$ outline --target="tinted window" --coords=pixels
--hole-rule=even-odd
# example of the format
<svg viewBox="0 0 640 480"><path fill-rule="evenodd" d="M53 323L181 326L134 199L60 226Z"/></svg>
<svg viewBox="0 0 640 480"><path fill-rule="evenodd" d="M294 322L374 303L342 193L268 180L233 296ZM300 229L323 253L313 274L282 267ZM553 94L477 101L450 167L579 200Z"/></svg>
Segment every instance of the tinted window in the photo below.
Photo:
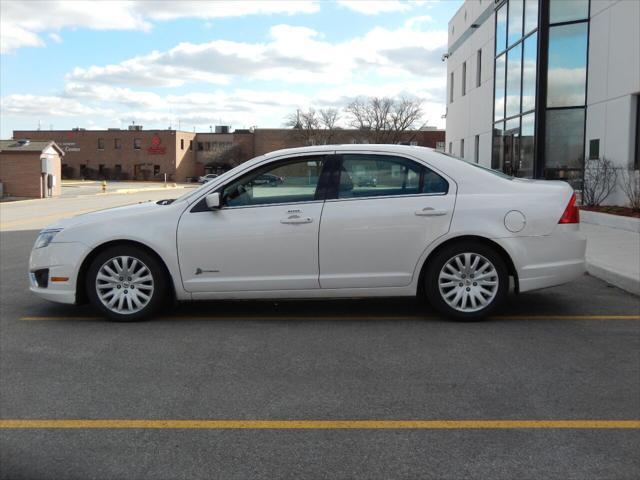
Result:
<svg viewBox="0 0 640 480"><path fill-rule="evenodd" d="M525 0L525 6L524 29L524 34L528 33L537 27L538 19L538 0Z"/></svg>
<svg viewBox="0 0 640 480"><path fill-rule="evenodd" d="M352 154L354 155L344 155L340 175L339 198L348 198L407 195L428 193L429 194L445 194L448 190L448 183L436 173L423 166L404 158L380 155Z"/></svg>
<svg viewBox="0 0 640 480"><path fill-rule="evenodd" d="M507 5L506 3L500 7L496 14L496 55L502 51L506 48L506 40L507 18Z"/></svg>
<svg viewBox="0 0 640 480"><path fill-rule="evenodd" d="M546 169L577 169L581 168L583 160L584 117L585 113L583 107L574 109L552 110L547 111L546 126Z"/></svg>
<svg viewBox="0 0 640 480"><path fill-rule="evenodd" d="M549 37L549 56L547 102L547 107L560 107L584 105L586 92L587 33L588 23L558 26L550 28Z"/></svg>
<svg viewBox="0 0 640 480"><path fill-rule="evenodd" d="M508 44L511 45L513 44L522 37L523 13L523 0L510 0L509 7L508 32Z"/></svg>
<svg viewBox="0 0 640 480"><path fill-rule="evenodd" d="M588 11L589 7L588 0L567 0L557 1L550 1L550 23L556 23L586 19L588 16Z"/></svg>
<svg viewBox="0 0 640 480"><path fill-rule="evenodd" d="M323 157L305 157L294 160L290 160L255 170L236 181L226 186L222 192L223 204L230 207L311 201L315 199L317 186L323 163Z"/></svg>
<svg viewBox="0 0 640 480"><path fill-rule="evenodd" d="M508 51L507 68L507 83L506 106L506 117L510 117L520 113L521 71L521 44L520 44Z"/></svg>
<svg viewBox="0 0 640 480"><path fill-rule="evenodd" d="M495 103L494 107L495 111L495 120L500 120L504 118L504 105L505 85L505 81L506 53L496 59L495 70Z"/></svg>
<svg viewBox="0 0 640 480"><path fill-rule="evenodd" d="M537 44L537 34L536 32L524 41L523 67L522 90L522 111L526 112L535 108L536 89Z"/></svg>

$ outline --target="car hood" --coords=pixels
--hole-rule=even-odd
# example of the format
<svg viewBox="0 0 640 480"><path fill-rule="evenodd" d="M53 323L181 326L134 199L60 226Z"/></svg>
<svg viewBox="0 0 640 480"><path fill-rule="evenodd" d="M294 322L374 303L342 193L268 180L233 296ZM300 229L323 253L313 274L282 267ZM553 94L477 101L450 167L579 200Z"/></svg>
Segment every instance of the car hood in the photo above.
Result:
<svg viewBox="0 0 640 480"><path fill-rule="evenodd" d="M62 219L46 228L55 228L66 229L87 224L101 222L108 222L119 218L148 213L159 209L166 208L164 205L160 205L153 201L147 201L138 203L115 207L82 214L72 217Z"/></svg>

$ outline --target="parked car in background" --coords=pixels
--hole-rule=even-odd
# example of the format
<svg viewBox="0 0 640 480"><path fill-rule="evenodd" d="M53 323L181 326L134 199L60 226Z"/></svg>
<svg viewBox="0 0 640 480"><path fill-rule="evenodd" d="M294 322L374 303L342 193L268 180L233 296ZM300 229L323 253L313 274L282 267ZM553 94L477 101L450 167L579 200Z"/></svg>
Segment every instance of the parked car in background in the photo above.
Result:
<svg viewBox="0 0 640 480"><path fill-rule="evenodd" d="M216 174L207 174L203 176L201 176L198 178L198 182L202 184L206 183L218 177L220 175Z"/></svg>
<svg viewBox="0 0 640 480"><path fill-rule="evenodd" d="M284 179L283 177L271 174L263 174L258 176L251 181L252 185L266 185L275 186L283 183Z"/></svg>
<svg viewBox="0 0 640 480"><path fill-rule="evenodd" d="M30 257L29 274L32 292L46 299L69 304L89 302L107 318L120 321L137 320L156 313L169 299L186 300L424 296L438 312L455 319L476 320L495 313L506 297L511 284L516 292L526 292L569 282L584 273L586 240L579 230L579 215L573 190L566 182L518 179L423 147L388 145L325 145L278 151L250 160L176 199L109 209L62 220L39 233ZM378 179L375 186L356 182L357 172L369 172Z"/></svg>

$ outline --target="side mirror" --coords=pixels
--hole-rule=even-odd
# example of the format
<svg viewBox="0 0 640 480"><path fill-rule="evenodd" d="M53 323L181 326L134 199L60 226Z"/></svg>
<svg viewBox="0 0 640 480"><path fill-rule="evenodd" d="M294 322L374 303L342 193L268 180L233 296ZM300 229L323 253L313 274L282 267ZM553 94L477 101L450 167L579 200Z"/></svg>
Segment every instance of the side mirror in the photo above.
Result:
<svg viewBox="0 0 640 480"><path fill-rule="evenodd" d="M220 194L219 192L215 192L206 196L205 199L208 208L212 210L221 208Z"/></svg>

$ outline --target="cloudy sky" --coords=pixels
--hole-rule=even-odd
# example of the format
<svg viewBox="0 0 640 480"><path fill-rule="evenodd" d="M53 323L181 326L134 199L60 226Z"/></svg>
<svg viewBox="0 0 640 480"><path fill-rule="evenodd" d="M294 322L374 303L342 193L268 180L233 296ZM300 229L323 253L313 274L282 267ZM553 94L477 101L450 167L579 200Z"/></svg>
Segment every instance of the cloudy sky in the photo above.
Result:
<svg viewBox="0 0 640 480"><path fill-rule="evenodd" d="M1 137L9 139L14 129L48 129L125 127L134 121L148 128L180 128L184 130L208 131L210 125L227 124L237 128L282 126L286 115L298 108L342 107L357 95L399 96L412 95L423 98L428 124L444 127L441 117L445 112L446 66L439 57L446 51L447 23L463 0L369 1L131 1L0 1L0 55Z"/></svg>

